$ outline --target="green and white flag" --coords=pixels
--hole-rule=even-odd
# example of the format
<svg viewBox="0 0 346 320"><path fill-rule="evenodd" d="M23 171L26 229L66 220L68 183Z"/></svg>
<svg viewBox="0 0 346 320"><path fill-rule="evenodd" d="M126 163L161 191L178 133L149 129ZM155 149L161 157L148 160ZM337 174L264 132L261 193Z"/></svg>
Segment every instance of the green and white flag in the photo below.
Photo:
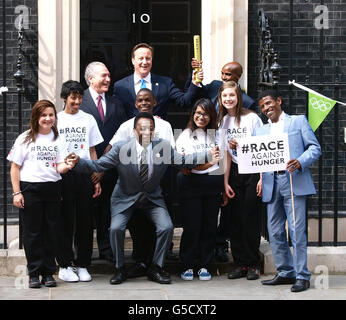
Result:
<svg viewBox="0 0 346 320"><path fill-rule="evenodd" d="M331 110L332 110L336 103L338 103L342 105L346 105L345 103L330 99L315 91L302 85L297 83L293 80L294 81L289 81L289 84L292 84L301 89L309 92L309 98L308 115L309 123L314 132L324 120Z"/></svg>
<svg viewBox="0 0 346 320"><path fill-rule="evenodd" d="M335 105L337 101L309 92L309 98L308 115L309 123L313 130L314 132L324 120L329 113Z"/></svg>

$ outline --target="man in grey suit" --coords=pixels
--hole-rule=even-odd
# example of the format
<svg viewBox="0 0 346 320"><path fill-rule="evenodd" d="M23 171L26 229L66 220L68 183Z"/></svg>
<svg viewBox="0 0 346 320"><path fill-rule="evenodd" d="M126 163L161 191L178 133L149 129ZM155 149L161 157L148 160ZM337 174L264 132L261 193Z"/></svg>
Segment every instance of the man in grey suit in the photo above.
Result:
<svg viewBox="0 0 346 320"><path fill-rule="evenodd" d="M168 166L172 164L190 168L207 161L208 154L204 152L192 154L185 157L173 150L169 141L159 139L153 140L155 125L153 116L145 111L135 116L134 129L136 137L128 140L115 143L110 151L99 159L94 161L85 161L72 153L66 159L77 165L75 169L79 172L100 172L116 167L119 173L119 177L111 198L111 218L110 237L112 249L116 260L116 274L110 279L110 284L119 284L126 280L127 276L124 266L124 242L126 226L134 211L139 209L151 219L155 225L157 239L152 264L147 273L148 279L163 284L171 283L170 274L163 270L167 249L172 240L173 232L173 225L164 200L160 186L161 180ZM219 158L219 151L215 147L211 153L214 158Z"/></svg>

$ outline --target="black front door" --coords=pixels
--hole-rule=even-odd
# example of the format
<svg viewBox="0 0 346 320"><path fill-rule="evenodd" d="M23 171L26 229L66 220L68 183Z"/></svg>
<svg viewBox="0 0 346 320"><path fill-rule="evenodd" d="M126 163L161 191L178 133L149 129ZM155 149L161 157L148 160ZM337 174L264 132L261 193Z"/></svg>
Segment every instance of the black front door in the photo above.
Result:
<svg viewBox="0 0 346 320"><path fill-rule="evenodd" d="M84 73L86 65L92 61L100 61L106 64L111 73L112 81L111 90L114 82L132 73L133 69L130 55L132 47L137 43L146 42L155 48L152 72L161 75L171 77L179 88L183 89L185 81L191 70L190 63L193 53L193 35L201 35L201 0L182 0L170 1L154 0L150 1L144 0L129 0L125 1L103 0L81 0L81 80L84 84ZM168 109L168 120L171 124L173 129L184 129L187 123L189 111L171 105ZM176 209L176 193L174 193L174 206ZM176 189L174 178L172 188ZM175 224L177 225L179 219L175 218Z"/></svg>

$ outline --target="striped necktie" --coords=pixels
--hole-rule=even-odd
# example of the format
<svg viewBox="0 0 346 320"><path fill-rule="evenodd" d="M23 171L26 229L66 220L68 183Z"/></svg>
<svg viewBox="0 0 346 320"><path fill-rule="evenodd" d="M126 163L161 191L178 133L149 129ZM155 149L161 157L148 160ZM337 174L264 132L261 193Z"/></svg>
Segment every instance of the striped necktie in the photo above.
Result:
<svg viewBox="0 0 346 320"><path fill-rule="evenodd" d="M146 148L144 148L141 154L140 167L139 176L142 183L144 186L148 181L148 168L149 170L147 158L148 152Z"/></svg>

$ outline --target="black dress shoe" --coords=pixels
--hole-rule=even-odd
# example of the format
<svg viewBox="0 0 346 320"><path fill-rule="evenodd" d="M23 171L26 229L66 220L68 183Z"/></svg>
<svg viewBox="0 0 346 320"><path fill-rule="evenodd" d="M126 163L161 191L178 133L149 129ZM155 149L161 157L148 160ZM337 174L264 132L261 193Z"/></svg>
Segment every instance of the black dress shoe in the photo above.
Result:
<svg viewBox="0 0 346 320"><path fill-rule="evenodd" d="M291 288L291 292L301 292L306 290L310 288L310 282L309 280L297 279L295 283Z"/></svg>
<svg viewBox="0 0 346 320"><path fill-rule="evenodd" d="M127 278L127 274L124 268L121 268L117 269L115 274L110 280L110 284L114 285L119 284L120 284L126 280Z"/></svg>
<svg viewBox="0 0 346 320"><path fill-rule="evenodd" d="M147 269L148 269L146 265L142 262L137 262L130 268L129 269L127 273L127 278L132 278L144 276L147 274Z"/></svg>
<svg viewBox="0 0 346 320"><path fill-rule="evenodd" d="M217 247L215 251L215 259L219 262L228 262L229 260L228 252L227 248L221 247Z"/></svg>
<svg viewBox="0 0 346 320"><path fill-rule="evenodd" d="M278 285L293 284L296 282L296 278L282 277L281 277L278 275L276 275L273 279L267 280L263 280L260 282L264 285Z"/></svg>
<svg viewBox="0 0 346 320"><path fill-rule="evenodd" d="M29 288L40 288L41 286L41 284L38 276L31 276L33 277L29 277Z"/></svg>
<svg viewBox="0 0 346 320"><path fill-rule="evenodd" d="M53 277L52 275L45 275L47 276L42 276L42 278L41 283L47 287L56 287L57 285L56 281Z"/></svg>
<svg viewBox="0 0 346 320"><path fill-rule="evenodd" d="M228 279L236 279L241 278L247 276L248 270L246 267L238 267L230 273L228 275Z"/></svg>
<svg viewBox="0 0 346 320"><path fill-rule="evenodd" d="M147 274L148 279L155 282L162 284L170 284L171 282L170 274L162 269L161 267L157 266L151 266L148 271Z"/></svg>
<svg viewBox="0 0 346 320"><path fill-rule="evenodd" d="M257 280L260 276L260 271L258 267L249 267L248 269L247 276L247 280Z"/></svg>

